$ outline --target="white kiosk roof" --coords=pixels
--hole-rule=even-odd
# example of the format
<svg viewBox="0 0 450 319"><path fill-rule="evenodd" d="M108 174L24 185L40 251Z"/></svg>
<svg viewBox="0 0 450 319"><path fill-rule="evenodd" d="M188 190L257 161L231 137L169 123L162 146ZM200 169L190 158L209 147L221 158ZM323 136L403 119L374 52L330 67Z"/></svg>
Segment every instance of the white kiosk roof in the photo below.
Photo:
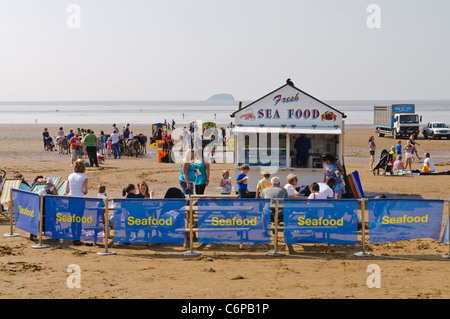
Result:
<svg viewBox="0 0 450 319"><path fill-rule="evenodd" d="M343 113L297 88L292 84L288 83L237 111L230 115L235 118L235 133L242 129L249 130L255 128L277 128L286 132L293 133L332 134L341 134L342 119L346 117Z"/></svg>

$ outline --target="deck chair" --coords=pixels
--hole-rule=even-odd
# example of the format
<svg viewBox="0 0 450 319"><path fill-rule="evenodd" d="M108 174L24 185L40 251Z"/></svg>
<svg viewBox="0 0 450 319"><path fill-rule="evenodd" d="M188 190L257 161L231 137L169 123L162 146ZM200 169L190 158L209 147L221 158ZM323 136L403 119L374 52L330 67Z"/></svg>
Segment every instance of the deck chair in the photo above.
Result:
<svg viewBox="0 0 450 319"><path fill-rule="evenodd" d="M57 189L57 191L58 195L63 196L66 194L66 187L68 182L67 180L63 180L60 185Z"/></svg>
<svg viewBox="0 0 450 319"><path fill-rule="evenodd" d="M46 177L42 180L37 180L39 181L35 183L31 189L31 191L36 193L40 191L41 190L45 189L47 179L52 178L53 182L53 183L58 190L59 184L62 178L60 177Z"/></svg>
<svg viewBox="0 0 450 319"><path fill-rule="evenodd" d="M16 188L18 190L23 182L23 178L19 178L21 179L5 179L1 187L0 203L1 207L0 214L4 216L8 219L10 219L9 212L12 207L11 189Z"/></svg>

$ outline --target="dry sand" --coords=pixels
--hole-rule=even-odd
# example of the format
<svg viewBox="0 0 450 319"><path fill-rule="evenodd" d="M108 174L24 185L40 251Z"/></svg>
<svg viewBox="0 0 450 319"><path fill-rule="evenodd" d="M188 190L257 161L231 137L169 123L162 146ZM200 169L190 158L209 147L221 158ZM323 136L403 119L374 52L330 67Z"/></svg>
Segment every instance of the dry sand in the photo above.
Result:
<svg viewBox="0 0 450 319"><path fill-rule="evenodd" d="M74 299L95 298L202 298L254 298L258 299L361 298L436 298L445 299L450 297L450 275L449 260L440 256L449 252L448 245L426 239L368 245L374 257L355 257L353 253L361 251L361 246L319 245L294 245L297 254L287 254L282 257L270 257L265 254L272 249L268 246L208 245L202 249L200 257L185 257L182 253L188 249L180 245L114 245L111 249L116 255L102 256L96 253L105 249L101 246L74 246L66 240L61 249L57 240L45 239L51 248L33 249L28 233L15 229L22 237L0 237L0 299L17 298ZM373 133L373 128L357 127L345 127L345 164L348 172L359 171L365 193L369 197L382 193L390 197L419 197L429 199L450 199L450 176L374 176L369 170L368 139ZM0 168L7 170L7 178L21 173L30 184L37 174L66 177L72 172L68 155L43 150L41 135L43 127L2 126L0 130ZM157 197L163 197L166 190L172 186L178 187L179 164L157 163L155 149L147 147L149 154L139 158L108 159L101 168L88 168L86 173L89 179L89 196L97 196L96 184L105 183L109 198L122 197L121 190L127 184L146 180ZM418 149L422 158L425 151L431 152L439 171L450 168L450 140L421 140ZM211 186L207 188L207 194L220 194L217 188L221 171L225 168L232 169L234 164L213 164L211 170ZM375 263L381 268L381 288L368 288L366 281L369 275L367 267ZM68 288L66 281L69 275L67 266L77 264L81 270L81 288ZM395 145L393 138L376 138L377 162L381 150ZM0 232L9 234L9 223L0 216ZM134 132L149 135L150 128L133 127ZM98 132L102 129L109 131L110 127L90 127ZM56 135L57 127L50 127L50 134ZM413 169L422 167L420 163L413 162Z"/></svg>

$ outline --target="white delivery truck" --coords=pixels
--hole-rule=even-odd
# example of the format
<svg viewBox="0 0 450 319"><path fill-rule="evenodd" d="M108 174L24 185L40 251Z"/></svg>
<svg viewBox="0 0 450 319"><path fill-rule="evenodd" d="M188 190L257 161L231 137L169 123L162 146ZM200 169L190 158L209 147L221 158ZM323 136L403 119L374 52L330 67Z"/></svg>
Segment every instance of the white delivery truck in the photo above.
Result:
<svg viewBox="0 0 450 319"><path fill-rule="evenodd" d="M391 105L374 105L374 125L376 129L376 132L379 137L383 137L386 135L392 135L394 139L405 136L409 136L414 132L420 133L420 127L421 117L415 113L415 104L393 104Z"/></svg>

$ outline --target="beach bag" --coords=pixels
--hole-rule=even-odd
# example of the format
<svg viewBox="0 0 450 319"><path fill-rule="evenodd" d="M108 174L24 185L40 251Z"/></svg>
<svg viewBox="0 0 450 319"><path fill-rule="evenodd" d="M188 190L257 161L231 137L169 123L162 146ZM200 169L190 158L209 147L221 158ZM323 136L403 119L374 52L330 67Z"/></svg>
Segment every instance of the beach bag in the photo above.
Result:
<svg viewBox="0 0 450 319"><path fill-rule="evenodd" d="M82 148L78 147L76 151L78 153L76 154L83 155L83 153Z"/></svg>
<svg viewBox="0 0 450 319"><path fill-rule="evenodd" d="M422 169L422 173L430 173L430 167L428 166L423 166Z"/></svg>

